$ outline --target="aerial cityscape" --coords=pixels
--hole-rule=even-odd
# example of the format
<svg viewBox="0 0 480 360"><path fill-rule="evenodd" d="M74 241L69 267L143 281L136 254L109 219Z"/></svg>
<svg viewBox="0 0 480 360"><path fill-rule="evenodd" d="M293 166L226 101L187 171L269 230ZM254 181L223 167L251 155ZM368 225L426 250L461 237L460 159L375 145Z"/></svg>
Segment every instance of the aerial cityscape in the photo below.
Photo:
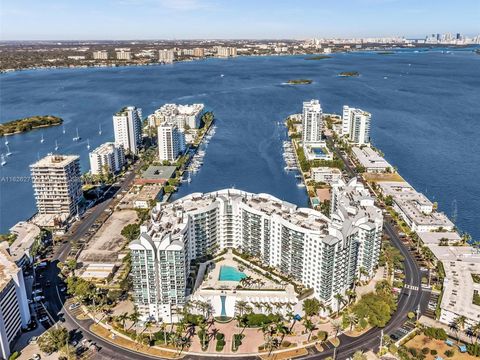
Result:
<svg viewBox="0 0 480 360"><path fill-rule="evenodd" d="M0 359L276 359L326 359L473 360L480 357L480 121L480 4L473 0L425 2L381 0L302 1L298 2L199 0L102 0L95 3L23 0L2 4L0 14Z"/></svg>

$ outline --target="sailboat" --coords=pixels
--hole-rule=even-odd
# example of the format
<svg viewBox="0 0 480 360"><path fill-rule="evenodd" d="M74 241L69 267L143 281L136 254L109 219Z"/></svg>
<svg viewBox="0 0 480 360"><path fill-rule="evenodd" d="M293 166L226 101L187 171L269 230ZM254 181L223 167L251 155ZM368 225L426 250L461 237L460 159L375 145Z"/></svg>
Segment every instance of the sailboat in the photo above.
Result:
<svg viewBox="0 0 480 360"><path fill-rule="evenodd" d="M7 138L5 138L5 143L4 141L5 145L8 145L9 144L9 140L8 142Z"/></svg>
<svg viewBox="0 0 480 360"><path fill-rule="evenodd" d="M6 157L7 155L7 157L11 155L12 154L9 148L8 144L5 144L7 149Z"/></svg>
<svg viewBox="0 0 480 360"><path fill-rule="evenodd" d="M57 140L55 140L55 151L57 151L59 147L58 144Z"/></svg>
<svg viewBox="0 0 480 360"><path fill-rule="evenodd" d="M65 134L66 132L65 126L63 126L62 133Z"/></svg>
<svg viewBox="0 0 480 360"><path fill-rule="evenodd" d="M101 124L99 124L99 129L98 134L101 135L102 135L102 131Z"/></svg>
<svg viewBox="0 0 480 360"><path fill-rule="evenodd" d="M87 139L87 149L90 149L90 146L89 139Z"/></svg>
<svg viewBox="0 0 480 360"><path fill-rule="evenodd" d="M44 142L44 138L43 133L42 133L40 142L43 143Z"/></svg>
<svg viewBox="0 0 480 360"><path fill-rule="evenodd" d="M188 172L188 176L187 181L189 184L191 181L191 179L190 172Z"/></svg>
<svg viewBox="0 0 480 360"><path fill-rule="evenodd" d="M1 160L0 165L2 166L6 165L7 162L5 158L4 154L1 154Z"/></svg>
<svg viewBox="0 0 480 360"><path fill-rule="evenodd" d="M76 128L76 137L72 138L73 141L77 141L81 139L80 138L78 131L78 128Z"/></svg>

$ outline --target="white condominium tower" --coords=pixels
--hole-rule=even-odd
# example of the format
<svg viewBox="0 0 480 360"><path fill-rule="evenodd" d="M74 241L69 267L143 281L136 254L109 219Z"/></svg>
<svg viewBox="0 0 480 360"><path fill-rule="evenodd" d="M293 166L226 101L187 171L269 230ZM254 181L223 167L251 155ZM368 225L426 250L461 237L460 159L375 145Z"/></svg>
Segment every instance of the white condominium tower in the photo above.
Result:
<svg viewBox="0 0 480 360"><path fill-rule="evenodd" d="M26 327L30 319L30 312L26 294L25 285L22 269L17 266L10 256L6 249L6 244L0 244L0 359L9 359L11 351L10 347L13 341L22 333L21 328Z"/></svg>
<svg viewBox="0 0 480 360"><path fill-rule="evenodd" d="M98 60L107 60L108 58L108 52L105 50L100 50L98 51L94 51L93 54L93 59Z"/></svg>
<svg viewBox="0 0 480 360"><path fill-rule="evenodd" d="M360 109L352 108L345 105L343 108L342 127L342 135L345 136L352 142L359 145L368 144L370 143L370 126L371 114L367 112Z"/></svg>
<svg viewBox="0 0 480 360"><path fill-rule="evenodd" d="M175 59L175 54L174 50L169 50L165 49L163 50L159 50L159 62L166 63L173 63Z"/></svg>
<svg viewBox="0 0 480 360"><path fill-rule="evenodd" d="M237 56L237 49L234 47L220 47L220 46L216 48L217 51L217 55L220 57L232 57Z"/></svg>
<svg viewBox="0 0 480 360"><path fill-rule="evenodd" d="M124 150L122 145L118 145L112 142L108 142L101 145L89 153L90 165L90 171L92 175L98 175L106 173L116 173L120 171L125 163L125 159Z"/></svg>
<svg viewBox="0 0 480 360"><path fill-rule="evenodd" d="M128 50L118 50L120 51L116 51L116 56L117 60L131 60L131 52Z"/></svg>
<svg viewBox="0 0 480 360"><path fill-rule="evenodd" d="M41 214L53 214L70 216L76 214L76 209L77 205L82 198L82 187L79 156L65 155L47 155L47 156L33 164L30 167L35 197L38 211Z"/></svg>
<svg viewBox="0 0 480 360"><path fill-rule="evenodd" d="M148 116L148 122L150 127L157 127L166 122L170 123L175 122L180 130L186 130L189 128L199 128L201 124L201 119L204 109L204 104L179 105L175 104L164 104L161 108L157 109L154 113Z"/></svg>
<svg viewBox="0 0 480 360"><path fill-rule="evenodd" d="M195 193L168 204L157 204L151 213L151 220L141 226L141 236L129 245L131 251L134 300L143 317L175 321L175 312L184 305L188 294L186 290L191 261L227 248L234 248L253 255L262 260L264 265L272 266L293 279L314 290L314 295L336 310L337 302L333 299L336 294L344 294L352 285L362 266L371 277L378 260L383 219L381 211L373 205L373 199L368 196L368 192L354 179L347 185L337 188L335 210L330 218L313 209L301 208L266 194L255 194L233 189L228 189L210 193Z"/></svg>
<svg viewBox="0 0 480 360"><path fill-rule="evenodd" d="M322 120L322 109L319 100L311 100L307 102L303 102L302 129L302 136L303 144L306 145L312 143L317 143L321 142L322 128L323 123Z"/></svg>
<svg viewBox="0 0 480 360"><path fill-rule="evenodd" d="M113 117L115 143L118 145L122 145L125 150L126 151L133 154L137 154L142 140L142 114L141 109L133 106L128 106L116 113Z"/></svg>
<svg viewBox="0 0 480 360"><path fill-rule="evenodd" d="M183 153L185 150L185 137L183 132L179 130L177 124L174 122L165 122L158 127L158 138L159 160L164 161L166 160L172 162L176 160L179 154Z"/></svg>

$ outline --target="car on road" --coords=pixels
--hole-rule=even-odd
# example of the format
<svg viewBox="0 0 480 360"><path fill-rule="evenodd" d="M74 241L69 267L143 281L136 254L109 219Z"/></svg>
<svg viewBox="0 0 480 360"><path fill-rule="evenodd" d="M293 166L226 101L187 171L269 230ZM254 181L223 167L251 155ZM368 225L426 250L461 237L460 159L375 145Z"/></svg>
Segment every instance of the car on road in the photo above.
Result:
<svg viewBox="0 0 480 360"><path fill-rule="evenodd" d="M48 316L44 316L38 319L39 322L44 322L49 320Z"/></svg>
<svg viewBox="0 0 480 360"><path fill-rule="evenodd" d="M36 344L38 339L38 338L37 336L33 336L28 342L30 344Z"/></svg>
<svg viewBox="0 0 480 360"><path fill-rule="evenodd" d="M32 354L34 355L30 358L33 360L40 360L41 358L42 357L38 354Z"/></svg>
<svg viewBox="0 0 480 360"><path fill-rule="evenodd" d="M33 300L36 302L38 302L43 300L46 298L43 296L35 296Z"/></svg>
<svg viewBox="0 0 480 360"><path fill-rule="evenodd" d="M69 305L69 310L74 310L80 307L81 304L79 302Z"/></svg>
<svg viewBox="0 0 480 360"><path fill-rule="evenodd" d="M63 285L59 287L59 291L64 292L66 291L66 286Z"/></svg>

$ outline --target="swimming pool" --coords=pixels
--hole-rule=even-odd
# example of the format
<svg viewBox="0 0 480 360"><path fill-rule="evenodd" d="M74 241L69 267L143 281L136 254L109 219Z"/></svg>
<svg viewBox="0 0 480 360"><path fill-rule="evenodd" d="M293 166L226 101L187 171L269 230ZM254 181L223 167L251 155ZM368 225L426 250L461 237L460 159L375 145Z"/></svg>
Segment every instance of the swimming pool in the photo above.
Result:
<svg viewBox="0 0 480 360"><path fill-rule="evenodd" d="M222 265L220 269L219 277L219 281L237 281L237 282L246 277L246 274L240 271L234 267L225 265Z"/></svg>

